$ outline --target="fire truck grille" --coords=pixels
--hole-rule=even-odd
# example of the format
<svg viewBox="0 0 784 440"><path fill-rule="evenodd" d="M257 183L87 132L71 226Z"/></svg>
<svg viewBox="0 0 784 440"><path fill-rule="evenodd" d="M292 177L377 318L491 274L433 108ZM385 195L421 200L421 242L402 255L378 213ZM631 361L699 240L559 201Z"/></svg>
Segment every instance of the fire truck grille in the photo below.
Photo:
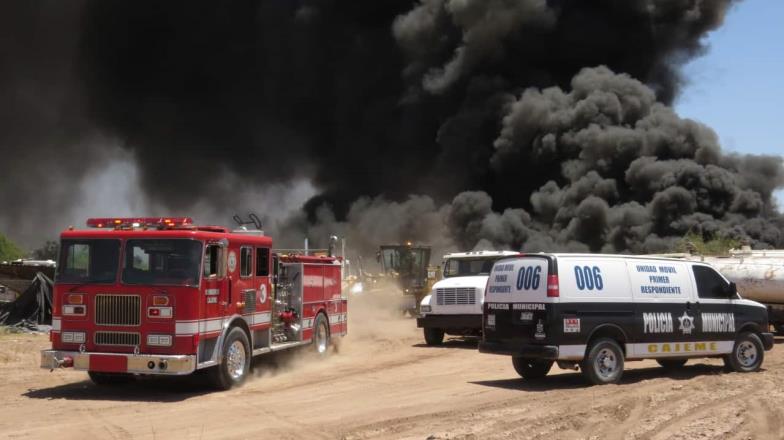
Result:
<svg viewBox="0 0 784 440"><path fill-rule="evenodd" d="M476 304L476 288L437 288L436 293L437 305L469 305Z"/></svg>
<svg viewBox="0 0 784 440"><path fill-rule="evenodd" d="M137 295L97 295L95 299L95 324L100 325L133 326L138 326L140 323L141 310L140 305L140 297Z"/></svg>
<svg viewBox="0 0 784 440"><path fill-rule="evenodd" d="M94 334L94 341L96 345L128 346L138 346L140 343L140 333L124 332L113 332L99 331Z"/></svg>

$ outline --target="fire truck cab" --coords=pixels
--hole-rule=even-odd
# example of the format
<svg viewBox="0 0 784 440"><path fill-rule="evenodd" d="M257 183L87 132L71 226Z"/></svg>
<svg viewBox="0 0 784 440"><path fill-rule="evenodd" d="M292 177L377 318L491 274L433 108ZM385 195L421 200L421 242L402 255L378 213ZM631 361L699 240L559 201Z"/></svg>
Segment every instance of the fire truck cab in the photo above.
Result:
<svg viewBox="0 0 784 440"><path fill-rule="evenodd" d="M106 384L127 381L138 375L184 375L206 368L212 383L219 389L227 389L245 382L253 356L311 344L318 354L326 354L332 338L347 334L347 301L341 290L341 265L338 258L306 255L278 255L272 251L272 239L259 231L242 229L231 231L220 226L194 226L190 218L106 218L88 220L89 230L68 230L62 233L53 300L52 349L41 353L41 368L71 368L87 371L96 384Z"/></svg>

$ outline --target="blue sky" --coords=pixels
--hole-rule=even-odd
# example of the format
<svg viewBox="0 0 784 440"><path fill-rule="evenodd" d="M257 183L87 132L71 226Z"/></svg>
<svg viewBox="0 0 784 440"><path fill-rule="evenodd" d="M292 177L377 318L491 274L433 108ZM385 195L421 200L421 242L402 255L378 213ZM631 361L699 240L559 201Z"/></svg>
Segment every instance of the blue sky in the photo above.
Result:
<svg viewBox="0 0 784 440"><path fill-rule="evenodd" d="M784 36L784 2L777 0L745 0L734 7L727 16L723 26L708 36L708 52L687 65L684 70L688 82L675 105L679 114L702 122L712 127L719 135L723 149L742 153L750 153L784 155ZM784 191L779 191L780 206L784 206Z"/></svg>

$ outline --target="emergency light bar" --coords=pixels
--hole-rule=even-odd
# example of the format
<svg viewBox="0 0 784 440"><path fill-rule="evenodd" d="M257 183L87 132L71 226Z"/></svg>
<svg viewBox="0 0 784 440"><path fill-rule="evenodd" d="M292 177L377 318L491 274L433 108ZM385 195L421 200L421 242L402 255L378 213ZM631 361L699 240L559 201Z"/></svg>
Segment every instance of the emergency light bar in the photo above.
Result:
<svg viewBox="0 0 784 440"><path fill-rule="evenodd" d="M190 217L139 217L137 218L89 218L86 223L88 227L101 228L111 228L132 226L163 227L170 227L188 225L194 223Z"/></svg>

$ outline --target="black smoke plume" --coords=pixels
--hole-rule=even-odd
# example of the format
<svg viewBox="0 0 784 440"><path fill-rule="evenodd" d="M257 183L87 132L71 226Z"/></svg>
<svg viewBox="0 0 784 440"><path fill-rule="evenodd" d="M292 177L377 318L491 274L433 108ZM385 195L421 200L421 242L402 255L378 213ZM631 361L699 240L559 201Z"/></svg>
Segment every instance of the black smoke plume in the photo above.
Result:
<svg viewBox="0 0 784 440"><path fill-rule="evenodd" d="M713 130L677 116L670 107L683 83L679 66L705 51L704 36L721 25L734 0L418 0L287 0L209 2L90 0L75 2L11 1L0 4L0 154L0 207L0 227L27 242L64 226L55 214L72 209L71 218L92 215L73 208L112 180L85 180L123 158L141 194L132 207L176 213L224 212L226 222L235 209L265 209L270 230L290 242L306 234L315 240L332 233L344 234L362 250L382 241L420 240L448 248L500 247L537 250L648 251L665 249L686 232L730 235L760 246L783 246L782 221L771 194L784 184L781 157L735 156L722 153ZM285 221L272 211L288 212L285 201L253 200L254 189L284 188L305 182L313 188L312 198Z"/></svg>

